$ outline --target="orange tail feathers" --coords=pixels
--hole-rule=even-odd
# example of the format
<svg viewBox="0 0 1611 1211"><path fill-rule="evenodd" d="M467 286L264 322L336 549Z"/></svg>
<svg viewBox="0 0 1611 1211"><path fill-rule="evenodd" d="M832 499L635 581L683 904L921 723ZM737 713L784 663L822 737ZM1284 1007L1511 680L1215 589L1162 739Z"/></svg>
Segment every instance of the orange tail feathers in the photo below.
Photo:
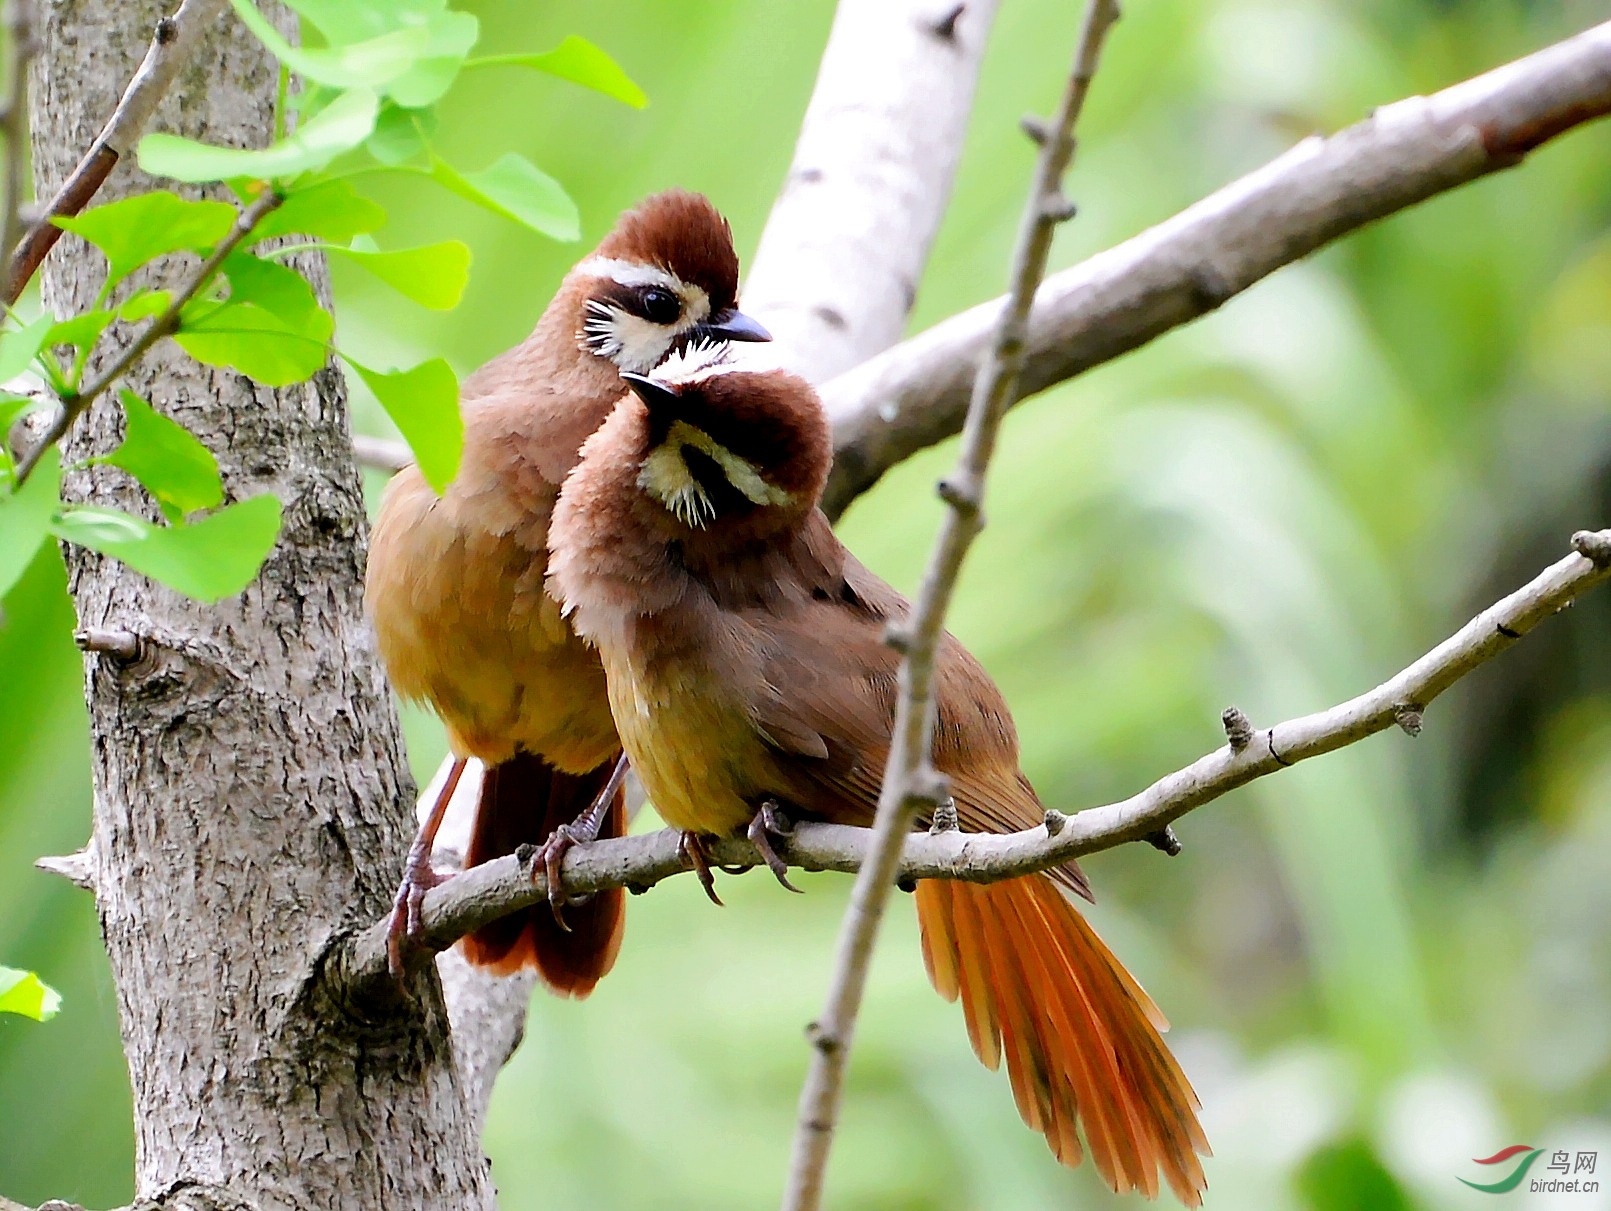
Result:
<svg viewBox="0 0 1611 1211"><path fill-rule="evenodd" d="M462 951L471 963L505 975L530 966L554 995L584 999L614 964L624 931L625 892L611 889L564 910L569 932L558 927L546 902L501 918L462 939ZM572 822L586 810L612 774L615 757L584 775L567 775L535 756L520 752L512 760L486 769L465 864L467 868L515 852L522 844L541 844L558 826ZM624 788L618 790L604 821L600 837L619 837L626 829Z"/></svg>
<svg viewBox="0 0 1611 1211"><path fill-rule="evenodd" d="M1168 1026L1152 1001L1050 879L1037 875L986 885L944 880L920 881L916 895L925 962L933 985L947 1000L961 999L972 1045L982 1062L994 1070L1004 1053L1018 1111L1029 1126L1043 1133L1060 1163L1077 1166L1083 1155L1076 1125L1101 1176L1114 1191L1158 1195L1161 1176L1186 1207L1199 1207L1206 1184L1199 1156L1211 1152L1195 1113L1201 1104L1159 1034Z"/></svg>

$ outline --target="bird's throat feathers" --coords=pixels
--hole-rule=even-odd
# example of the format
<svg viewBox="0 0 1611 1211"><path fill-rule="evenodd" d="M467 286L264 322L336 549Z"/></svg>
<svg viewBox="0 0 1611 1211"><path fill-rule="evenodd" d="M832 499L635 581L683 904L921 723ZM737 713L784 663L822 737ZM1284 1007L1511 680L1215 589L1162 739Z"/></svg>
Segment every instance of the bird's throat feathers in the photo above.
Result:
<svg viewBox="0 0 1611 1211"><path fill-rule="evenodd" d="M793 494L767 481L753 464L722 445L703 430L678 419L671 424L663 440L652 448L640 464L636 485L660 503L686 526L702 530L721 513L745 502L752 506L771 507L790 505L795 500Z"/></svg>

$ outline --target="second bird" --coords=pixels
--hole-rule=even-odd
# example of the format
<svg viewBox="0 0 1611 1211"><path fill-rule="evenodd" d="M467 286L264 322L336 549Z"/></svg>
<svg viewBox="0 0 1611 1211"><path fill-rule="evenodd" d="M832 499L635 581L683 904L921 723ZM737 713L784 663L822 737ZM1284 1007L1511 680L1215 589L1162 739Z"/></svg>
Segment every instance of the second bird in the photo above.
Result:
<svg viewBox="0 0 1611 1211"><path fill-rule="evenodd" d="M782 878L766 837L780 814L864 826L873 820L893 725L898 657L882 640L888 622L905 617L908 602L845 551L817 506L831 461L830 435L819 400L806 382L781 371L758 372L715 361L676 358L652 378L627 375L634 389L587 444L560 497L550 532L550 582L580 634L598 646L606 669L610 703L624 748L662 818L685 833L690 859L700 860L699 835L747 830ZM1064 894L1089 894L1084 876L1072 863L1051 872L985 885L939 880L919 882L915 895L928 971L941 994L961 999L973 1048L993 1068L1004 1056L1020 1113L1065 1164L1077 1164L1086 1149L1112 1189L1155 1195L1163 1182L1189 1207L1200 1204L1206 1146L1190 1086L1160 1037L1163 1016ZM1016 732L1000 693L977 662L947 634L937 655L935 766L949 777L962 828L1003 833L1039 824L1045 812L1019 766Z"/></svg>
<svg viewBox="0 0 1611 1211"><path fill-rule="evenodd" d="M670 190L625 213L595 252L570 272L529 338L474 373L463 384L464 450L458 475L439 498L415 468L403 469L388 486L374 530L364 594L391 683L402 697L427 702L443 720L456 762L411 853L392 922L392 967L401 973L401 946L415 926L420 898L435 879L429 864L431 842L467 758L486 764L466 866L552 840L547 856L558 857L572 825L598 807L604 836L625 830L616 737L597 656L573 634L544 590L549 516L584 439L598 427L624 392L620 371L648 372L674 348L698 339L766 340L766 332L736 310L739 267L727 222L702 195ZM538 907L497 920L463 940L470 961L502 972L533 966L552 992L585 997L612 964L621 936L625 894L616 890L560 913Z"/></svg>

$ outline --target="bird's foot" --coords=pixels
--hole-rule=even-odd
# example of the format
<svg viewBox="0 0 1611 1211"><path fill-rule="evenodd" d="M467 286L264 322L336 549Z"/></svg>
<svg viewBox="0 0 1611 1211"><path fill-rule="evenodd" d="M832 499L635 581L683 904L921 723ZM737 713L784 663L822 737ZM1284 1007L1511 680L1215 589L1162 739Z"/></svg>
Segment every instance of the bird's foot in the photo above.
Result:
<svg viewBox="0 0 1611 1211"><path fill-rule="evenodd" d="M388 970L394 979L401 982L406 974L404 947L415 945L422 931L421 907L426 894L433 888L447 881L451 877L440 874L431 866L429 849L415 845L410 851L403 877L398 887L388 922L387 941Z"/></svg>
<svg viewBox="0 0 1611 1211"><path fill-rule="evenodd" d="M786 837L793 833L793 822L789 820L775 800L769 799L764 802L746 829L746 835L780 884L791 892L800 893L800 889L792 884L787 876L788 868L771 843L771 837Z"/></svg>
<svg viewBox="0 0 1611 1211"><path fill-rule="evenodd" d="M558 826L539 848L533 858L531 870L534 876L540 869L544 875L548 902L555 922L562 931L571 932L563 911L567 906L581 906L593 897L589 894L570 896L564 890L561 873L564 856L574 845L587 843L597 838L598 828L594 828L591 833L568 824Z"/></svg>
<svg viewBox="0 0 1611 1211"><path fill-rule="evenodd" d="M605 819L627 772L628 762L624 752L616 759L610 775L585 812L569 823L558 826L543 843L534 857L531 869L534 877L539 868L544 872L548 902L556 923L562 931L571 932L564 918L563 909L568 905L582 906L590 899L590 895L568 896L563 887L560 871L564 856L575 845L589 843L598 839Z"/></svg>
<svg viewBox="0 0 1611 1211"><path fill-rule="evenodd" d="M694 871L709 899L718 906L724 906L715 890L715 880L705 842L701 834L684 829L679 835L678 854L683 864Z"/></svg>

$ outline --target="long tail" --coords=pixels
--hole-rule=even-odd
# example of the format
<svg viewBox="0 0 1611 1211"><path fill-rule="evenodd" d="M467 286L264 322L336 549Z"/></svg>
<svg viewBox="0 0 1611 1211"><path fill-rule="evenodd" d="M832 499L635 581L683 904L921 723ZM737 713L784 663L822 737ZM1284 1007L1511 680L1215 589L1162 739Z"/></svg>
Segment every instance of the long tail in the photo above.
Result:
<svg viewBox="0 0 1611 1211"><path fill-rule="evenodd" d="M551 992L564 997L584 999L613 965L624 933L625 892L616 889L594 895L588 901L565 909L568 932L559 928L546 902L501 918L462 939L463 952L470 962L504 975L531 966ZM465 865L473 866L516 851L522 844L542 844L558 826L572 822L585 811L610 777L616 757L584 775L566 775L538 757L520 752L510 761L486 769ZM600 837L622 836L626 827L624 789L617 793L604 822Z"/></svg>
<svg viewBox="0 0 1611 1211"><path fill-rule="evenodd" d="M1076 1123L1099 1173L1114 1191L1158 1195L1161 1176L1186 1207L1199 1207L1206 1182L1198 1155L1209 1155L1208 1143L1195 1114L1201 1104L1159 1034L1168 1024L1146 993L1104 945L1087 922L1049 879L1037 875L986 885L944 880L921 881L915 890L924 955L931 982L947 1000L961 999L972 1046L983 1063L994 1070L1004 1053L1018 1109L1026 1124L1043 1133L1060 1163L1077 1166L1083 1156Z"/></svg>

